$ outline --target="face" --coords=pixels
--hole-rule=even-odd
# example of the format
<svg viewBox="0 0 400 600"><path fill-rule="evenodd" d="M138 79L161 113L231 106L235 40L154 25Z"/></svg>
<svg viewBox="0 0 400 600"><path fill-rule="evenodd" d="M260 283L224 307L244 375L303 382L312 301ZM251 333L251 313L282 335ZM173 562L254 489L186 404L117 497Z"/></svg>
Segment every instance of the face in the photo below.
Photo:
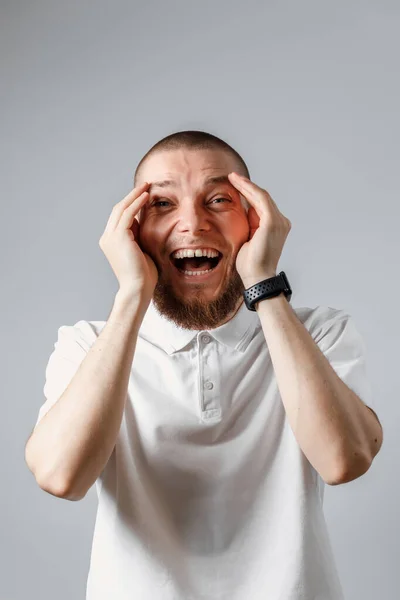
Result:
<svg viewBox="0 0 400 600"><path fill-rule="evenodd" d="M156 264L159 276L153 296L153 303L160 313L180 327L193 330L214 329L232 318L243 302L244 286L235 266L235 259L240 248L249 238L250 231L244 199L227 178L228 173L240 170L234 158L220 150L192 150L182 149L156 152L146 160L139 171L136 186L145 181L150 183L150 199L138 214L139 228L138 241L141 249L149 255ZM216 268L204 276L182 275L174 264L170 254L175 250L192 246L216 249L223 253ZM170 181L161 186L158 182ZM221 177L221 181L210 179Z"/></svg>

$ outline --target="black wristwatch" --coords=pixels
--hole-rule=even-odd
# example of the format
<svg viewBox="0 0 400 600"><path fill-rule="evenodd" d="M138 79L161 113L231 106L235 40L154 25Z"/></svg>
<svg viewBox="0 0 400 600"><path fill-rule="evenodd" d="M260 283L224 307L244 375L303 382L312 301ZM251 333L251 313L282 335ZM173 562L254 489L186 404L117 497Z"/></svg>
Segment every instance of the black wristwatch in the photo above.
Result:
<svg viewBox="0 0 400 600"><path fill-rule="evenodd" d="M279 295L283 292L287 300L290 302L292 291L288 280L285 273L282 270L278 275L260 282L245 290L243 294L246 306L249 310L256 311L255 304L261 300L271 298Z"/></svg>

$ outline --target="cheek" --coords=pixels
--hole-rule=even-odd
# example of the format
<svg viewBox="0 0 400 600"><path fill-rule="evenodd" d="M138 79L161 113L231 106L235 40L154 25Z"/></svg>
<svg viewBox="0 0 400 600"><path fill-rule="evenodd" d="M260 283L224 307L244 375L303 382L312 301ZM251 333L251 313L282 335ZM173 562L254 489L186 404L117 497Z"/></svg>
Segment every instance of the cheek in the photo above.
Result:
<svg viewBox="0 0 400 600"><path fill-rule="evenodd" d="M251 232L249 223L245 214L244 215L240 222L236 224L236 226L233 230L235 233L235 238L237 245L239 248L246 242L250 239L250 234Z"/></svg>
<svg viewBox="0 0 400 600"><path fill-rule="evenodd" d="M250 231L250 227L247 211L244 206L240 211L236 213L230 223L230 227L233 234L238 238L242 238L248 236Z"/></svg>
<svg viewBox="0 0 400 600"><path fill-rule="evenodd" d="M139 225L138 230L138 236L136 240L139 246L143 252L145 252L155 260L160 261L159 253L161 252L162 245L161 241L162 237L156 234L153 228L149 222L145 221Z"/></svg>
<svg viewBox="0 0 400 600"><path fill-rule="evenodd" d="M139 221L139 224L137 228L138 234L136 241L137 241L142 250L146 248L147 242L147 237L146 227L144 223Z"/></svg>

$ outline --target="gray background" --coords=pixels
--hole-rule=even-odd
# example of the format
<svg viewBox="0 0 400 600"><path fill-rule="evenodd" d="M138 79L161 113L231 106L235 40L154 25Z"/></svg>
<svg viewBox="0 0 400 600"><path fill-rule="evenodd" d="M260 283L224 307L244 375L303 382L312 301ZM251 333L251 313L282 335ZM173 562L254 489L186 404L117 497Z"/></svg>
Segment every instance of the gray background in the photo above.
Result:
<svg viewBox="0 0 400 600"><path fill-rule="evenodd" d="M24 448L43 401L44 372L59 326L81 320L106 320L118 285L98 242L113 205L131 190L135 165L154 142L175 130L203 129L222 137L242 154L256 183L267 189L293 225L280 262L294 287L293 306L329 305L349 311L366 341L375 408L384 427L384 444L367 475L346 485L325 488L325 512L346 600L395 599L399 588L399 486L396 472L399 462L398 309L399 213L399 52L400 9L397 2L320 1L173 2L153 1L76 2L3 0L1 4L1 225L1 350L3 411L0 426L1 493L0 600L83 600L97 503L94 487L82 502L61 501L39 489L24 462Z"/></svg>

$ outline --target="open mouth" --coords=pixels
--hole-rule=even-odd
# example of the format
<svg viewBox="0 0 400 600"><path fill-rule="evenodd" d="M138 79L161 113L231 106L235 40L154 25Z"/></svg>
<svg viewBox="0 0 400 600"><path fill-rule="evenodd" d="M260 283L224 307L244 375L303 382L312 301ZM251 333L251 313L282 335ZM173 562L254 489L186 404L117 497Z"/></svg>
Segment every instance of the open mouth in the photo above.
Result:
<svg viewBox="0 0 400 600"><path fill-rule="evenodd" d="M202 278L212 273L218 266L222 258L222 254L220 252L217 257L209 258L206 256L175 259L170 256L170 259L173 265L179 273L195 280Z"/></svg>

